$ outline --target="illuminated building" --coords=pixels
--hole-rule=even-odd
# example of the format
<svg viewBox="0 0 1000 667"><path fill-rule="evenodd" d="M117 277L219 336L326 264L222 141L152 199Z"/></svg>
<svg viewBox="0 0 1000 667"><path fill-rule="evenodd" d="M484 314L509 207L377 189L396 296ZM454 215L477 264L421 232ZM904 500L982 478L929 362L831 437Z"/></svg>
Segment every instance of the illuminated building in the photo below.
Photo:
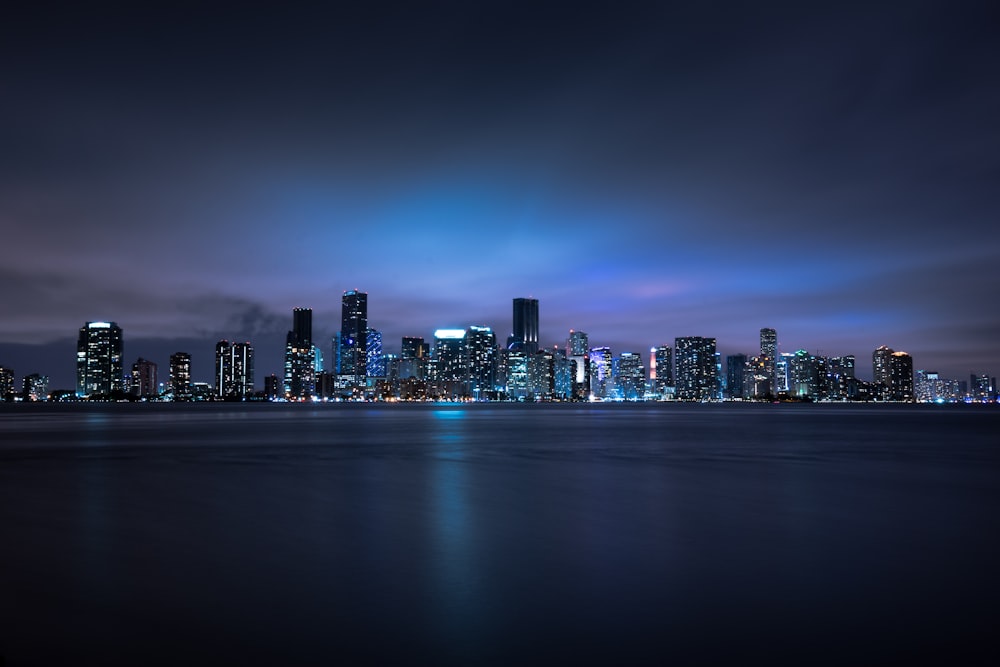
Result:
<svg viewBox="0 0 1000 667"><path fill-rule="evenodd" d="M86 323L79 331L77 351L77 387L76 392L78 397L99 396L109 397L116 392L123 392L123 352L122 329L113 322L95 321Z"/></svg>
<svg viewBox="0 0 1000 667"><path fill-rule="evenodd" d="M569 359L565 350L556 348L553 352L554 382L554 396L560 400L568 400L574 398L574 386L576 362Z"/></svg>
<svg viewBox="0 0 1000 667"><path fill-rule="evenodd" d="M293 329L287 333L286 342L284 372L284 394L288 400L303 400L311 398L315 392L315 360L313 356L312 327L312 310L307 308L294 308L293 313Z"/></svg>
<svg viewBox="0 0 1000 667"><path fill-rule="evenodd" d="M996 396L996 380L987 374L970 374L969 391L969 397L974 401L984 402L995 400Z"/></svg>
<svg viewBox="0 0 1000 667"><path fill-rule="evenodd" d="M14 371L8 368L0 367L0 401L12 401L14 397L15 386L14 385L15 378Z"/></svg>
<svg viewBox="0 0 1000 667"><path fill-rule="evenodd" d="M776 330L772 328L760 328L760 353L759 357L762 368L762 375L766 376L768 384L765 394L774 394L777 354L777 337Z"/></svg>
<svg viewBox="0 0 1000 667"><path fill-rule="evenodd" d="M426 371L428 352L428 348L422 337L402 337L401 348L401 354L399 364L399 376L403 379L413 378L419 380L426 380Z"/></svg>
<svg viewBox="0 0 1000 667"><path fill-rule="evenodd" d="M283 388L281 380L277 375L273 373L265 377L264 386L264 395L270 401L283 396Z"/></svg>
<svg viewBox="0 0 1000 667"><path fill-rule="evenodd" d="M171 355L169 361L169 390L174 401L190 401L192 397L191 372L191 358L190 354L183 352L178 352Z"/></svg>
<svg viewBox="0 0 1000 667"><path fill-rule="evenodd" d="M497 347L496 336L490 327L470 326L467 335L468 369L469 390L474 399L487 398L495 394L497 387Z"/></svg>
<svg viewBox="0 0 1000 667"><path fill-rule="evenodd" d="M254 352L252 346L248 343L230 343L224 339L216 344L216 363L214 392L216 397L230 399L244 399L253 394L254 384Z"/></svg>
<svg viewBox="0 0 1000 667"><path fill-rule="evenodd" d="M832 357L828 359L828 399L833 400L848 400L856 397L857 391L857 384L855 374L855 358L852 354L847 356Z"/></svg>
<svg viewBox="0 0 1000 667"><path fill-rule="evenodd" d="M894 351L890 348L883 345L876 349L873 353L872 361L873 365L873 381L876 391L880 398L888 397L891 371L891 358Z"/></svg>
<svg viewBox="0 0 1000 667"><path fill-rule="evenodd" d="M529 396L539 400L550 400L554 397L555 387L555 370L554 355L548 350L543 349L530 356L526 356L529 381Z"/></svg>
<svg viewBox="0 0 1000 667"><path fill-rule="evenodd" d="M523 400L531 396L528 355L522 351L515 350L507 352L507 379L506 383L508 398L512 400Z"/></svg>
<svg viewBox="0 0 1000 667"><path fill-rule="evenodd" d="M157 368L157 364L141 357L139 357L132 367L130 393L135 396L142 398L155 397L158 393Z"/></svg>
<svg viewBox="0 0 1000 667"><path fill-rule="evenodd" d="M45 401L48 399L49 387L49 377L35 373L27 375L23 379L22 400L32 402Z"/></svg>
<svg viewBox="0 0 1000 667"><path fill-rule="evenodd" d="M604 398L609 398L613 389L612 364L612 354L609 347L598 347L590 349L591 387L591 392L595 397Z"/></svg>
<svg viewBox="0 0 1000 667"><path fill-rule="evenodd" d="M591 382L591 367L589 355L589 342L588 335L581 331L570 330L570 334L566 344L566 354L572 373L571 396L576 400L583 400L589 397Z"/></svg>
<svg viewBox="0 0 1000 667"><path fill-rule="evenodd" d="M661 396L666 393L668 387L674 387L673 364L673 348L665 345L654 347L654 358L656 371L654 385L654 391Z"/></svg>
<svg viewBox="0 0 1000 667"><path fill-rule="evenodd" d="M385 361L383 357L382 338L381 332L374 329L368 328L366 332L366 376L380 378L386 376Z"/></svg>
<svg viewBox="0 0 1000 667"><path fill-rule="evenodd" d="M645 376L641 354L632 352L622 352L618 359L616 385L619 396L626 400L638 400L643 398L645 394Z"/></svg>
<svg viewBox="0 0 1000 667"><path fill-rule="evenodd" d="M675 372L676 393L678 400L701 401L716 399L718 386L715 338L693 337L680 337L675 339Z"/></svg>
<svg viewBox="0 0 1000 667"><path fill-rule="evenodd" d="M913 364L912 357L904 352L897 352L886 346L881 346L873 352L873 382L876 386L876 396L882 400L912 402L914 398Z"/></svg>
<svg viewBox="0 0 1000 667"><path fill-rule="evenodd" d="M508 341L508 349L514 351L523 351L532 356L538 351L539 331L539 304L537 299L529 298L514 298L513 303L513 332Z"/></svg>
<svg viewBox="0 0 1000 667"><path fill-rule="evenodd" d="M345 387L358 388L366 386L368 329L367 306L367 294L356 290L344 291L342 298L342 309L340 347L340 374Z"/></svg>
<svg viewBox="0 0 1000 667"><path fill-rule="evenodd" d="M434 334L435 339L434 358L434 380L450 382L464 382L467 376L468 366L468 353L465 329L437 329Z"/></svg>

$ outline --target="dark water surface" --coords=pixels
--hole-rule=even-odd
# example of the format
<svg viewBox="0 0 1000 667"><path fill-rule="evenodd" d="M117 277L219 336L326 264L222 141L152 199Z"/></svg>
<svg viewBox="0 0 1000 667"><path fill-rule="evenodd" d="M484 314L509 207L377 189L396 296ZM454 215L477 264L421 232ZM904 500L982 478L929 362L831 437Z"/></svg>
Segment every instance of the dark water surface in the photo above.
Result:
<svg viewBox="0 0 1000 667"><path fill-rule="evenodd" d="M0 406L0 652L8 666L47 664L707 664L769 661L780 664L865 664L924 659L946 664L1000 664L1000 410L973 406L620 405L330 406L168 405Z"/></svg>

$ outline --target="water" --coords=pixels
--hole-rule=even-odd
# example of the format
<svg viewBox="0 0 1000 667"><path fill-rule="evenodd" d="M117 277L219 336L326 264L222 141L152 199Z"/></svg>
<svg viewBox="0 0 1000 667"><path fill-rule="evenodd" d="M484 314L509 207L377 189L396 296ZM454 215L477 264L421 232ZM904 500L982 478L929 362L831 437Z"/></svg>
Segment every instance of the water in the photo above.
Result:
<svg viewBox="0 0 1000 667"><path fill-rule="evenodd" d="M1000 658L994 636L1000 625L1000 410L970 406L640 405L313 406L223 405L0 406L0 652L8 665L57 664L643 664L769 661L773 664L869 664L903 660L993 664Z"/></svg>

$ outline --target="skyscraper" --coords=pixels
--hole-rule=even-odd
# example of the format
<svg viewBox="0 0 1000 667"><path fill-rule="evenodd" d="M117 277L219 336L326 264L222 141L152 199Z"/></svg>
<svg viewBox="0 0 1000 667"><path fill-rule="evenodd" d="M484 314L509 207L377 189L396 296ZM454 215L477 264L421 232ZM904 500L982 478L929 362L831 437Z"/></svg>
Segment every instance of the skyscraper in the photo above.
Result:
<svg viewBox="0 0 1000 667"><path fill-rule="evenodd" d="M693 337L680 337L675 339L675 363L676 369L675 380L678 399L699 401L710 400L716 397L717 391L716 342L715 338Z"/></svg>
<svg viewBox="0 0 1000 667"><path fill-rule="evenodd" d="M130 393L141 398L152 397L158 393L157 366L154 362L139 357L132 367L132 385L130 388Z"/></svg>
<svg viewBox="0 0 1000 667"><path fill-rule="evenodd" d="M344 291L342 298L342 312L340 346L340 374L344 376L343 381L347 386L359 387L364 385L367 372L367 333L368 329L367 310L367 294L356 290Z"/></svg>
<svg viewBox="0 0 1000 667"><path fill-rule="evenodd" d="M643 399L645 392L645 378L641 354L630 352L622 352L618 359L616 384L622 399L629 400Z"/></svg>
<svg viewBox="0 0 1000 667"><path fill-rule="evenodd" d="M771 328L760 328L760 356L759 360L762 367L763 373L768 379L769 386L766 392L774 395L776 383L777 339L776 329Z"/></svg>
<svg viewBox="0 0 1000 667"><path fill-rule="evenodd" d="M496 336L490 327L470 326L467 335L467 339L470 392L474 398L485 398L496 390L497 380L497 349Z"/></svg>
<svg viewBox="0 0 1000 667"><path fill-rule="evenodd" d="M315 391L315 361L313 355L312 332L312 310L307 308L294 308L293 313L293 328L286 336L284 387L286 398L290 400L302 400L311 398Z"/></svg>
<svg viewBox="0 0 1000 667"><path fill-rule="evenodd" d="M726 356L726 390L728 398L737 399L744 398L744 393L745 377L747 366L747 356L744 354L735 354Z"/></svg>
<svg viewBox="0 0 1000 667"><path fill-rule="evenodd" d="M169 389L172 395L174 401L188 401L192 400L191 372L191 358L190 354L183 352L178 352L171 355L169 361Z"/></svg>
<svg viewBox="0 0 1000 667"><path fill-rule="evenodd" d="M8 368L0 367L0 401L12 401L14 398L14 371Z"/></svg>
<svg viewBox="0 0 1000 667"><path fill-rule="evenodd" d="M79 331L77 351L77 397L98 396L110 397L112 393L123 391L123 375L122 358L123 352L122 329L113 322L94 321L86 323Z"/></svg>
<svg viewBox="0 0 1000 667"><path fill-rule="evenodd" d="M386 376L385 365L385 360L383 356L382 333L374 329L368 328L366 331L366 376L380 378Z"/></svg>
<svg viewBox="0 0 1000 667"><path fill-rule="evenodd" d="M603 346L590 349L590 355L591 381L590 386L592 394L597 397L604 398L608 398L613 387L612 368L612 353L609 347Z"/></svg>
<svg viewBox="0 0 1000 667"><path fill-rule="evenodd" d="M252 347L248 342L231 344L225 340L217 342L216 351L215 394L219 398L236 399L244 399L253 393L254 385L254 352Z"/></svg>
<svg viewBox="0 0 1000 667"><path fill-rule="evenodd" d="M567 358L572 371L571 397L576 400L584 400L589 397L591 389L591 366L589 354L589 339L586 332L571 330L566 345Z"/></svg>
<svg viewBox="0 0 1000 667"><path fill-rule="evenodd" d="M531 356L538 352L539 330L539 307L537 299L529 298L514 298L513 303L513 332L508 342L508 350L523 350Z"/></svg>
<svg viewBox="0 0 1000 667"><path fill-rule="evenodd" d="M654 386L654 391L658 394L663 395L666 391L666 387L674 387L673 360L673 350L670 346L663 345L655 347L654 356L656 368L656 376Z"/></svg>

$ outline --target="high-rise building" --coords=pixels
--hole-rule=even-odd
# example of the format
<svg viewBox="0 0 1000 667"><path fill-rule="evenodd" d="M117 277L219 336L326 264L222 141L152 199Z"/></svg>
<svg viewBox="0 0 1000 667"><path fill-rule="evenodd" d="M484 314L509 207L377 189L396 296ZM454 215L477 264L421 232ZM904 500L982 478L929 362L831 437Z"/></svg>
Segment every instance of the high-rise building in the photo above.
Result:
<svg viewBox="0 0 1000 667"><path fill-rule="evenodd" d="M385 361L383 357L382 334L380 331L369 328L366 331L366 375L369 377L374 377L378 378L385 377Z"/></svg>
<svg viewBox="0 0 1000 667"><path fill-rule="evenodd" d="M529 377L529 395L539 400L551 400L555 392L555 358L552 352L546 349L542 349L527 358L527 366Z"/></svg>
<svg viewBox="0 0 1000 667"><path fill-rule="evenodd" d="M429 350L422 337L402 337L401 354L399 365L399 375L401 379L413 378L419 380L426 380L426 369Z"/></svg>
<svg viewBox="0 0 1000 667"><path fill-rule="evenodd" d="M675 377L677 398L681 400L702 401L711 400L717 397L718 382L716 360L716 338L694 337L677 337L675 341Z"/></svg>
<svg viewBox="0 0 1000 667"><path fill-rule="evenodd" d="M872 356L873 372L873 383L875 387L876 394L880 397L888 396L889 386L891 382L891 360L894 350L884 345L879 347L874 351Z"/></svg>
<svg viewBox="0 0 1000 667"><path fill-rule="evenodd" d="M726 356L726 390L728 398L735 399L740 399L744 398L744 387L746 380L745 376L747 367L747 356L744 354L735 354Z"/></svg>
<svg viewBox="0 0 1000 667"><path fill-rule="evenodd" d="M214 392L216 397L230 399L244 399L253 394L254 386L254 352L250 343L229 343L225 339L216 344L216 367Z"/></svg>
<svg viewBox="0 0 1000 667"><path fill-rule="evenodd" d="M655 347L654 356L656 368L656 375L654 385L654 390L657 394L662 395L666 392L667 387L674 387L673 360L673 351L672 347L665 345Z"/></svg>
<svg viewBox="0 0 1000 667"><path fill-rule="evenodd" d="M344 291L342 298L342 309L340 351L340 371L345 385L357 388L365 385L367 370L367 333L368 329L367 294L356 290Z"/></svg>
<svg viewBox="0 0 1000 667"><path fill-rule="evenodd" d="M621 397L626 400L635 400L642 399L645 394L645 375L642 363L642 355L634 352L622 352L618 359L616 386Z"/></svg>
<svg viewBox="0 0 1000 667"><path fill-rule="evenodd" d="M603 346L590 349L591 387L591 391L594 396L601 398L609 398L613 389L612 364L612 353L609 347Z"/></svg>
<svg viewBox="0 0 1000 667"><path fill-rule="evenodd" d="M539 305L537 299L529 298L514 298L513 303L513 331L507 345L509 350L523 350L529 355L533 355L538 351L539 337Z"/></svg>
<svg viewBox="0 0 1000 667"><path fill-rule="evenodd" d="M139 357L132 367L131 381L132 383L129 390L132 395L142 398L155 397L158 393L157 364L149 360Z"/></svg>
<svg viewBox="0 0 1000 667"><path fill-rule="evenodd" d="M439 329L434 332L435 339L434 360L434 380L445 382L463 382L467 379L468 365L468 350L465 329Z"/></svg>
<svg viewBox="0 0 1000 667"><path fill-rule="evenodd" d="M287 333L286 340L284 372L284 393L288 400L304 400L312 398L315 392L315 361L313 353L312 330L312 310L307 308L294 308L293 313L293 329Z"/></svg>
<svg viewBox="0 0 1000 667"><path fill-rule="evenodd" d="M44 401L48 400L49 386L49 380L48 376L33 373L25 376L23 380L22 400L33 402Z"/></svg>
<svg viewBox="0 0 1000 667"><path fill-rule="evenodd" d="M174 401L188 401L192 400L191 366L191 358L190 354L183 352L178 352L171 355L169 361L169 390Z"/></svg>
<svg viewBox="0 0 1000 667"><path fill-rule="evenodd" d="M0 401L10 401L14 400L14 384L15 378L14 371L8 368L0 367Z"/></svg>
<svg viewBox="0 0 1000 667"><path fill-rule="evenodd" d="M123 350L122 329L113 322L94 321L86 323L79 331L77 351L77 397L100 396L109 397L116 392L123 392Z"/></svg>
<svg viewBox="0 0 1000 667"><path fill-rule="evenodd" d="M873 352L873 380L877 397L883 400L912 402L914 398L913 362L911 356L904 352L897 352L886 346L881 346Z"/></svg>
<svg viewBox="0 0 1000 667"><path fill-rule="evenodd" d="M776 372L776 363L778 354L777 349L777 337L776 330L772 328L760 328L760 354L759 358L763 373L768 379L769 386L766 393L775 393L774 389Z"/></svg>
<svg viewBox="0 0 1000 667"><path fill-rule="evenodd" d="M497 346L496 337L491 328L483 326L470 326L467 335L469 389L472 396L478 399L484 399L493 395L497 388Z"/></svg>
<svg viewBox="0 0 1000 667"><path fill-rule="evenodd" d="M571 330L566 345L566 353L572 375L571 396L576 400L584 400L589 397L591 389L591 368L589 352L589 339L586 332Z"/></svg>

